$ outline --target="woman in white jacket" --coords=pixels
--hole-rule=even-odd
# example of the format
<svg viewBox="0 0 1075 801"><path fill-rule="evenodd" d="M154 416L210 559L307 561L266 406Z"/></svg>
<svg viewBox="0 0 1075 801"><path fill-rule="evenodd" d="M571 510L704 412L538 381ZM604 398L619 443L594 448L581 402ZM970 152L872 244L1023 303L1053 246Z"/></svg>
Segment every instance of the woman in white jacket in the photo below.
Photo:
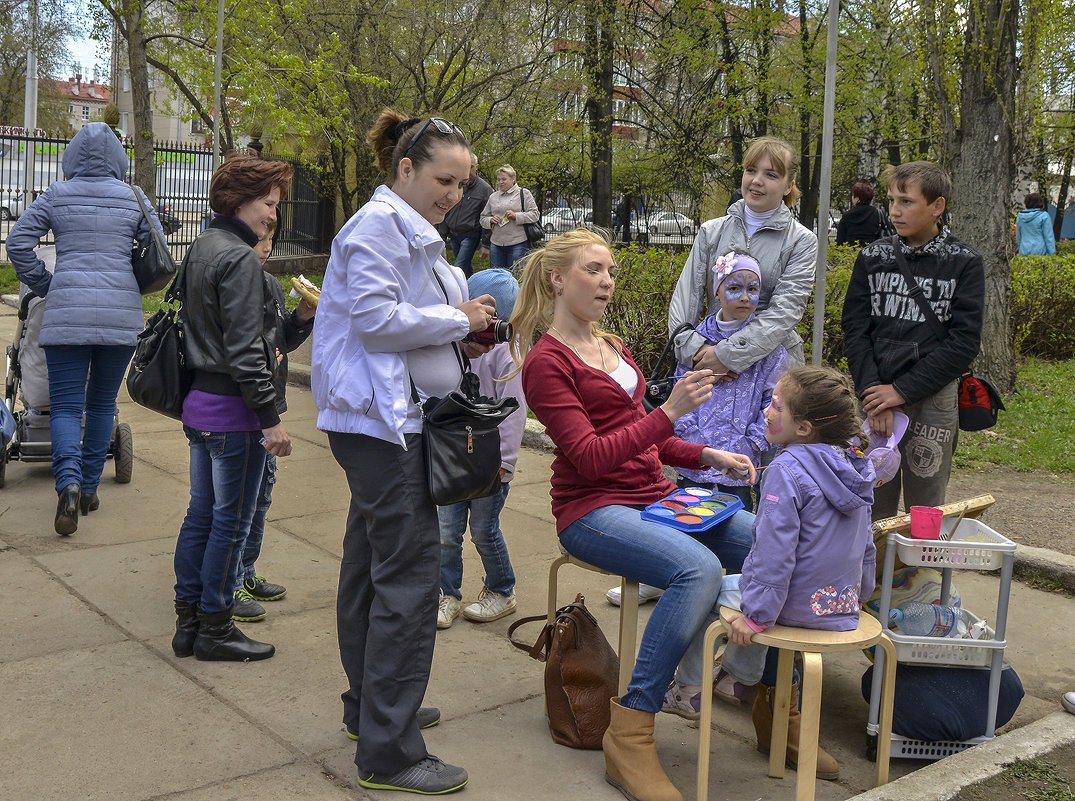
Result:
<svg viewBox="0 0 1075 801"><path fill-rule="evenodd" d="M362 740L355 759L363 787L440 794L464 787L468 773L428 754L419 728L440 721L436 709L421 708L432 660L438 609L440 550L437 510L425 482L421 410L411 399L412 379L421 400L457 389L462 375L450 343L489 326L496 307L490 294L469 301L464 274L443 259L443 241L434 227L458 201L470 176L469 141L457 126L438 117L406 119L396 111L384 110L367 137L389 179L345 225L334 239L313 335L312 388L319 411L318 427L327 432L332 453L345 472L351 493L340 578L337 609L339 647L350 688L343 694L345 724L350 737Z"/></svg>

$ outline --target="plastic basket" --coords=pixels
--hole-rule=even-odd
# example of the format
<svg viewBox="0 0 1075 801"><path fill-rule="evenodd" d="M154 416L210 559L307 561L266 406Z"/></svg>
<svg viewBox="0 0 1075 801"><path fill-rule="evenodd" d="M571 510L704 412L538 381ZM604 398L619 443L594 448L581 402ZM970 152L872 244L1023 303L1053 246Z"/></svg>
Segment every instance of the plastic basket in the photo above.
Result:
<svg viewBox="0 0 1075 801"><path fill-rule="evenodd" d="M893 732L891 738L890 757L929 760L937 760L963 751L992 739L992 737L981 736L963 741L925 741L908 738Z"/></svg>
<svg viewBox="0 0 1075 801"><path fill-rule="evenodd" d="M963 519L958 530L960 540L946 540L956 522L956 518L946 518L942 523L940 540L921 540L893 533L889 535L896 544L899 557L908 566L920 565L941 568L949 567L962 569L989 570L999 569L1005 553L1014 553L1016 544L975 519Z"/></svg>
<svg viewBox="0 0 1075 801"><path fill-rule="evenodd" d="M995 640L995 630L986 624L984 637L977 640L930 636L914 636L904 635L890 629L888 633L896 647L897 660L901 663L944 665L967 667L989 667L995 650L1004 650L1007 643L1003 640ZM979 622L979 618L968 610L963 609L971 623Z"/></svg>

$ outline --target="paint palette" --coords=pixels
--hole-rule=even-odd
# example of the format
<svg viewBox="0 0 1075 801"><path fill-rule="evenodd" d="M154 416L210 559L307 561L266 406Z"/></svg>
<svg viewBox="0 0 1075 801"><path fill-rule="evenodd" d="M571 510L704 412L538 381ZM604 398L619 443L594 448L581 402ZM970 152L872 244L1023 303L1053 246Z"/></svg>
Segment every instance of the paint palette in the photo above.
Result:
<svg viewBox="0 0 1075 801"><path fill-rule="evenodd" d="M641 513L643 519L656 522L689 532L702 531L731 516L744 507L742 501L734 495L696 487L690 487L677 491L646 507Z"/></svg>

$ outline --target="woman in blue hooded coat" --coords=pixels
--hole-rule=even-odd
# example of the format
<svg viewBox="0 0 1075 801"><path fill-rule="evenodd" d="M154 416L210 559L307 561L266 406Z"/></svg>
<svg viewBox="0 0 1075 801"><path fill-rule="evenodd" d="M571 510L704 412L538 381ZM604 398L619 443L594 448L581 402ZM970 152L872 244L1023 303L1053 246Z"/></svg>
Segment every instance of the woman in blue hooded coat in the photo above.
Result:
<svg viewBox="0 0 1075 801"><path fill-rule="evenodd" d="M1052 220L1045 208L1045 203L1041 195L1037 193L1027 194L1024 202L1025 208L1016 215L1016 242L1018 255L1055 255L1056 249Z"/></svg>
<svg viewBox="0 0 1075 801"><path fill-rule="evenodd" d="M55 484L59 496L54 529L64 537L77 530L79 510L84 515L99 508L98 487L112 436L118 390L144 324L140 292L131 265L132 245L150 232L140 203L147 203L142 191L123 182L130 162L115 133L104 123L89 123L78 132L64 151L62 162L65 180L54 183L27 209L10 232L5 248L20 280L46 301L40 337L47 361L50 401L50 431ZM51 275L33 250L51 228L56 244L56 272ZM149 210L154 226L164 235L154 211Z"/></svg>

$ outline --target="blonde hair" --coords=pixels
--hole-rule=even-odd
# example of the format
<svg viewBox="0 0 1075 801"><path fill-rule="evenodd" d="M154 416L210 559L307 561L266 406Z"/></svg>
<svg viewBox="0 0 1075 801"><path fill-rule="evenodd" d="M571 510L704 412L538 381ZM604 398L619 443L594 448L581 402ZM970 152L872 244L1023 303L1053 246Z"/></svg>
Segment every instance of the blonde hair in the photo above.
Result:
<svg viewBox="0 0 1075 801"><path fill-rule="evenodd" d="M797 154L790 144L781 139L773 137L760 137L753 141L744 155L743 164L744 170L753 167L764 158L768 159L776 171L784 178L790 182L795 182L799 166ZM790 207L797 201L801 194L797 186L793 184L790 192L784 196L784 204Z"/></svg>
<svg viewBox="0 0 1075 801"><path fill-rule="evenodd" d="M504 164L496 169L495 174L499 174L502 173L513 179L517 179L517 174L515 169L509 164Z"/></svg>
<svg viewBox="0 0 1075 801"><path fill-rule="evenodd" d="M525 259L519 293L510 319L515 335L510 344L510 351L516 367L511 376L518 373L527 354L534 343L552 324L555 306L555 292L551 282L551 272L557 271L564 275L578 266L584 248L593 245L603 246L611 251L611 239L608 231L578 228L560 235L549 241L542 247L531 252ZM593 323L591 329L594 335L609 342L618 352L622 352L622 344L618 338L602 330L597 324Z"/></svg>

